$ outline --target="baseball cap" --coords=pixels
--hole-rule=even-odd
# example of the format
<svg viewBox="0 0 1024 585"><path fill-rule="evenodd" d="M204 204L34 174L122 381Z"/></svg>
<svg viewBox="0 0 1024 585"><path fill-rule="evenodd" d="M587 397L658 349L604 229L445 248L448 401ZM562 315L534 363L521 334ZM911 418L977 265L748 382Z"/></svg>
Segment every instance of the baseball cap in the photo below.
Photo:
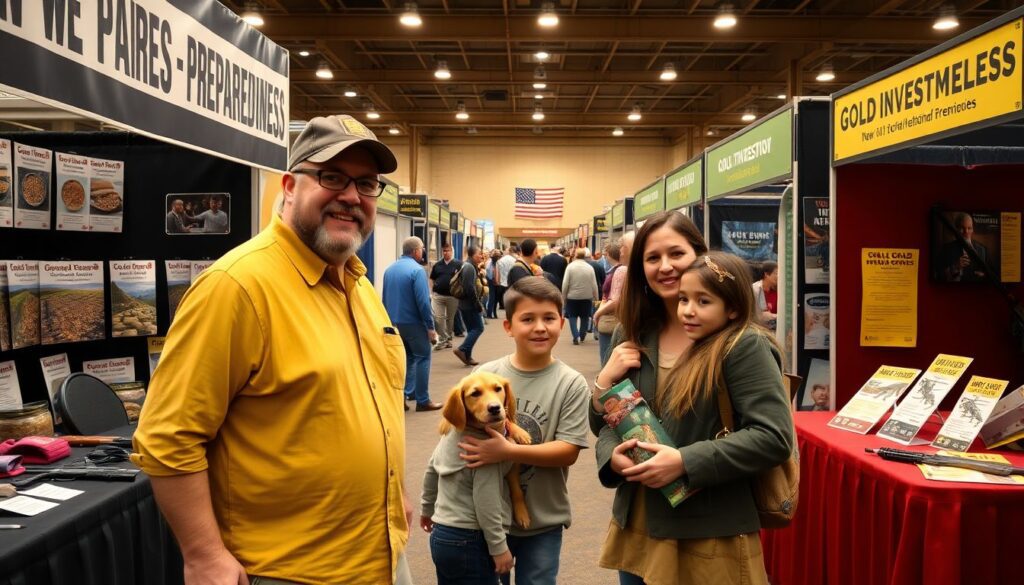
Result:
<svg viewBox="0 0 1024 585"><path fill-rule="evenodd" d="M397 161L392 151L377 139L376 135L360 122L350 115L333 115L324 117L316 117L309 121L292 144L288 168L293 170L300 162L307 161L321 163L328 161L349 147L358 145L368 150L376 160L379 174L393 173L397 168Z"/></svg>

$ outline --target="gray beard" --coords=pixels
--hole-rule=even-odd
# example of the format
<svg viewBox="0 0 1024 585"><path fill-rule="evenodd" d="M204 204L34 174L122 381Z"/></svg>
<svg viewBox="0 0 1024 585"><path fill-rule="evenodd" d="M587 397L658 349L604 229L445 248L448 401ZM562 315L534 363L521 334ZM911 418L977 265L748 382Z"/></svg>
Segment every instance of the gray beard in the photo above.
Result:
<svg viewBox="0 0 1024 585"><path fill-rule="evenodd" d="M329 236L326 229L322 224L318 224L313 230L304 225L295 225L296 231L302 241L329 265L342 266L347 263L348 259L360 249L364 242L362 233L358 230L353 237L353 242L349 244L343 241L333 241Z"/></svg>

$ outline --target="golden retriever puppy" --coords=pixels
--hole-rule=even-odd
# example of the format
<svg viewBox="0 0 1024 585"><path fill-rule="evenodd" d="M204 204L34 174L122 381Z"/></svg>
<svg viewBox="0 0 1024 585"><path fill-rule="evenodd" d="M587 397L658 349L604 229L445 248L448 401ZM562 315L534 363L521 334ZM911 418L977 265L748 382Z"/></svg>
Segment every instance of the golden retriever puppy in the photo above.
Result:
<svg viewBox="0 0 1024 585"><path fill-rule="evenodd" d="M489 426L517 444L531 444L530 434L516 424L516 402L509 380L495 374L484 372L476 372L465 377L450 391L442 412L443 417L439 429L442 436L447 434L453 429L461 433L467 426L482 431ZM529 528L530 520L519 478L520 465L516 462L505 476L510 492L514 521L523 528Z"/></svg>

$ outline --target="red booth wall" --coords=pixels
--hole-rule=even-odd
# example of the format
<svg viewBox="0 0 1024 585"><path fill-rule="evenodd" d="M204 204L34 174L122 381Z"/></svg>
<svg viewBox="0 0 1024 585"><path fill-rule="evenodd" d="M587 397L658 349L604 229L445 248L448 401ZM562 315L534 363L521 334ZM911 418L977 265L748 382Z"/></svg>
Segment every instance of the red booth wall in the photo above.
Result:
<svg viewBox="0 0 1024 585"><path fill-rule="evenodd" d="M1010 310L999 291L991 285L938 283L930 279L931 206L968 211L1024 211L1024 167L1011 165L978 167L970 169L959 167L881 164L851 164L836 169L836 203L831 220L836 224L836 257L831 261L836 272L835 319L832 341L836 348L836 405L840 409L881 364L926 369L938 353L974 357L974 361L944 402L944 408L951 408L971 374L1011 381L1010 389L1024 383L1024 356L1010 330ZM861 292L861 248L882 248L915 248L921 250L918 277L918 335L916 348L859 347ZM1024 299L1024 284L1012 285L1015 296Z"/></svg>

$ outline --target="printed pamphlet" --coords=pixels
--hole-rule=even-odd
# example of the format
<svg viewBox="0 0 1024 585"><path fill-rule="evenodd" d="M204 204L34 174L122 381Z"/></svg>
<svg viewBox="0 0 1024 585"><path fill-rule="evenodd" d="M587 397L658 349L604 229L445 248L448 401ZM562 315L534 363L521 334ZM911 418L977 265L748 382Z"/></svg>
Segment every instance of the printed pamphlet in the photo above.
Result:
<svg viewBox="0 0 1024 585"><path fill-rule="evenodd" d="M191 261L190 284L195 282L199 276L215 262L215 260L202 260L198 261Z"/></svg>
<svg viewBox="0 0 1024 585"><path fill-rule="evenodd" d="M49 394L51 409L55 416L54 423L59 424L61 420L55 406L58 391L66 378L71 375L70 363L66 353L40 358L40 362L43 376Z"/></svg>
<svg viewBox="0 0 1024 585"><path fill-rule="evenodd" d="M991 379L973 375L965 390L931 445L941 449L960 451L967 451L991 413L1009 382L1005 380Z"/></svg>
<svg viewBox="0 0 1024 585"><path fill-rule="evenodd" d="M8 140L0 139L0 227L6 228L13 227L14 223L14 202L15 198L14 193L11 151L12 143Z"/></svg>
<svg viewBox="0 0 1024 585"><path fill-rule="evenodd" d="M16 143L14 143L14 161L15 227L26 229L49 229L51 197L50 188L53 163L53 152L49 150Z"/></svg>
<svg viewBox="0 0 1024 585"><path fill-rule="evenodd" d="M124 191L124 180L125 162L92 158L88 160L90 165L90 185L89 202L91 231L120 233L123 229Z"/></svg>
<svg viewBox="0 0 1024 585"><path fill-rule="evenodd" d="M15 362L11 360L12 361L0 362L0 410L14 410L21 409L23 405L20 387Z"/></svg>
<svg viewBox="0 0 1024 585"><path fill-rule="evenodd" d="M11 343L12 350L40 344L40 336L39 268L37 261L7 261L8 289L8 299L10 315Z"/></svg>
<svg viewBox="0 0 1024 585"><path fill-rule="evenodd" d="M635 438L644 442L675 446L642 396L628 378L611 387L600 399L605 409L604 419L623 441ZM682 481L676 480L660 489L673 508L697 491L688 489ZM638 447L630 451L630 457L637 464L652 458L652 453Z"/></svg>
<svg viewBox="0 0 1024 585"><path fill-rule="evenodd" d="M11 339L10 335L11 331L10 324L8 290L7 263L0 260L0 352L11 350Z"/></svg>
<svg viewBox="0 0 1024 585"><path fill-rule="evenodd" d="M884 416L922 371L918 369L897 367L882 365L828 424L828 426L861 434L866 434Z"/></svg>
<svg viewBox="0 0 1024 585"><path fill-rule="evenodd" d="M821 359L811 358L801 400L798 410L807 411L827 411L832 410L832 402L833 398L831 388L830 361Z"/></svg>
<svg viewBox="0 0 1024 585"><path fill-rule="evenodd" d="M188 260L165 260L165 267L167 286L167 292L170 320L172 323L179 304L183 296L192 282L191 271L192 262Z"/></svg>
<svg viewBox="0 0 1024 585"><path fill-rule="evenodd" d="M40 261L39 266L40 325L41 342L44 345L105 339L106 319L104 300L103 264L98 261Z"/></svg>
<svg viewBox="0 0 1024 585"><path fill-rule="evenodd" d="M1001 476L968 469L946 466L935 466L924 464L917 465L926 479L938 481L976 483L1002 485L1024 485L1024 476L1017 475ZM965 453L954 451L938 451L938 455L958 457L994 463L1009 464L1010 462L1002 455L986 453Z"/></svg>
<svg viewBox="0 0 1024 585"><path fill-rule="evenodd" d="M830 222L829 207L829 200L826 196L825 197L803 198L804 213L803 230L805 277L806 284L829 284L829 226Z"/></svg>
<svg viewBox="0 0 1024 585"><path fill-rule="evenodd" d="M57 192L59 196L55 202L57 213L56 226L58 231L76 231L81 232L90 230L88 195L89 177L91 172L89 158L84 156L56 152L56 164Z"/></svg>
<svg viewBox="0 0 1024 585"><path fill-rule="evenodd" d="M147 336L157 334L156 285L156 262L152 260L109 261L111 288L112 337Z"/></svg>
<svg viewBox="0 0 1024 585"><path fill-rule="evenodd" d="M134 357L117 358L88 361L83 362L83 372L100 379L109 384L124 382L131 382L136 380Z"/></svg>
<svg viewBox="0 0 1024 585"><path fill-rule="evenodd" d="M160 359L166 339L166 337L149 337L147 340L148 356L149 370L151 379Z"/></svg>
<svg viewBox="0 0 1024 585"><path fill-rule="evenodd" d="M974 359L966 357L939 354L928 369L920 378L879 431L879 436L904 445L911 445L920 430Z"/></svg>

